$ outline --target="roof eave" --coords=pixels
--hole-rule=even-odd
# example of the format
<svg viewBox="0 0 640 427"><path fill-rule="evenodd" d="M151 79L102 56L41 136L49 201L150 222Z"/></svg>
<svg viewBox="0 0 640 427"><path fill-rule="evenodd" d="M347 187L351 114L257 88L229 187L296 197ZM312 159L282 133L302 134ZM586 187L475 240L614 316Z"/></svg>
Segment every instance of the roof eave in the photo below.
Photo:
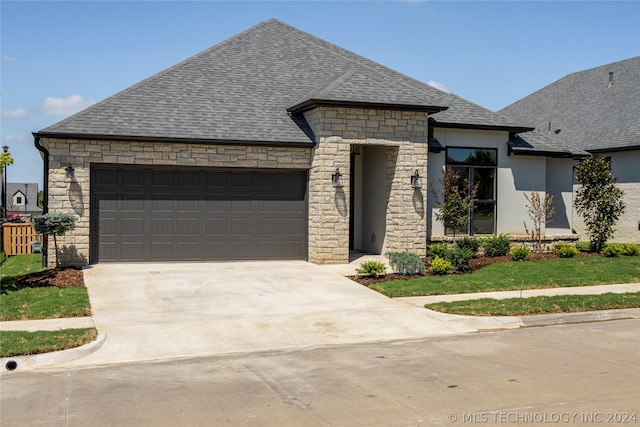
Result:
<svg viewBox="0 0 640 427"><path fill-rule="evenodd" d="M469 123L461 123L441 122L434 120L430 123L432 127L445 128L467 129L474 130L492 130L507 131L515 133L519 133L531 131L535 130L535 128L516 126L492 125L477 124Z"/></svg>
<svg viewBox="0 0 640 427"><path fill-rule="evenodd" d="M184 143L208 145L228 145L251 146L289 147L311 148L316 144L312 141L269 141L247 140L211 139L181 138L144 136L108 134L93 134L75 133L53 132L40 131L32 133L35 138L51 138L66 139L89 140L114 141L156 142L173 143Z"/></svg>
<svg viewBox="0 0 640 427"><path fill-rule="evenodd" d="M309 99L293 106L287 109L287 112L293 114L299 114L317 107L347 107L356 108L377 109L422 112L426 112L432 114L443 111L449 108L448 106L425 105L413 104L382 103L376 102L353 101L337 100Z"/></svg>

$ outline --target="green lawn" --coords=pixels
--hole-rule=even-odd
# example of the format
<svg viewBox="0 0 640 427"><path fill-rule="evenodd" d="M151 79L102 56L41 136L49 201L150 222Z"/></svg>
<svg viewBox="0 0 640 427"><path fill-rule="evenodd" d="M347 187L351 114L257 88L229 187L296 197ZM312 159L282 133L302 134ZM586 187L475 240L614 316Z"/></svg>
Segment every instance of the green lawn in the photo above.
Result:
<svg viewBox="0 0 640 427"><path fill-rule="evenodd" d="M469 274L438 276L428 276L407 280L392 281L371 285L371 288L390 297L420 296L450 294L527 289L580 286L623 283L640 283L640 256L615 258L595 257L561 258L517 262L513 261L493 264Z"/></svg>
<svg viewBox="0 0 640 427"><path fill-rule="evenodd" d="M42 270L42 254L28 254L24 255L19 255L10 257L3 262L0 266L0 293L4 294L10 290L15 289L13 285L16 277L30 273Z"/></svg>
<svg viewBox="0 0 640 427"><path fill-rule="evenodd" d="M94 340L97 336L97 332L95 328L84 328L82 329L69 329L54 331L37 331L33 332L19 331L3 331L0 337L0 357L10 357L14 356L36 354L67 349L77 347L88 343Z"/></svg>
<svg viewBox="0 0 640 427"><path fill-rule="evenodd" d="M587 295L542 296L537 297L504 299L500 300L485 298L484 299L426 304L425 308L445 313L465 315L484 316L517 316L550 313L582 312L598 310L633 308L640 307L640 293L636 293Z"/></svg>
<svg viewBox="0 0 640 427"><path fill-rule="evenodd" d="M26 288L0 295L0 321L55 318L78 317L91 315L88 293L85 287L58 288L54 287L46 287L44 288Z"/></svg>
<svg viewBox="0 0 640 427"><path fill-rule="evenodd" d="M14 284L16 277L41 270L42 254L29 254L10 257L0 267L1 282L2 288L0 294L0 321L55 318L86 316L91 314L88 294L85 287L58 288L54 287L27 288L19 289Z"/></svg>

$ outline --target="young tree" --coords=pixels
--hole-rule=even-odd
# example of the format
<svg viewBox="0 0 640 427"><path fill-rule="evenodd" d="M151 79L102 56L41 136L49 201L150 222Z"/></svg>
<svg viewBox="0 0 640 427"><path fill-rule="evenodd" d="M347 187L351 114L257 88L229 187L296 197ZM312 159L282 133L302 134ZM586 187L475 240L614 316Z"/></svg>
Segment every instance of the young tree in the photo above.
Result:
<svg viewBox="0 0 640 427"><path fill-rule="evenodd" d="M435 197L435 201L439 210L435 215L436 219L442 223L445 228L452 228L455 241L456 230L463 230L467 228L469 221L469 215L474 206L474 201L478 187L478 182L472 189L468 179L463 179L459 172L450 167L445 170L442 178L438 179L441 185L438 189L431 183L431 192Z"/></svg>
<svg viewBox="0 0 640 427"><path fill-rule="evenodd" d="M580 184L575 196L574 203L577 213L581 215L587 228L591 245L591 249L598 252L602 250L607 240L612 237L615 231L614 224L624 212L625 206L622 199L624 192L616 186L616 178L611 175L611 166L609 161L599 156L591 156L582 160L575 168L577 180Z"/></svg>
<svg viewBox="0 0 640 427"><path fill-rule="evenodd" d="M528 196L525 192L524 196L528 203L526 206L530 217L533 223L533 233L538 241L538 252L542 253L542 224L547 224L553 221L551 217L555 214L555 209L553 206L553 195L545 194L544 198L541 198L540 194L534 190L532 190Z"/></svg>
<svg viewBox="0 0 640 427"><path fill-rule="evenodd" d="M59 251L57 243L57 236L63 235L67 232L75 228L76 219L73 215L61 213L48 214L33 217L32 220L33 225L36 231L46 236L52 235L54 239L54 243L56 255L56 266L59 265L58 255Z"/></svg>

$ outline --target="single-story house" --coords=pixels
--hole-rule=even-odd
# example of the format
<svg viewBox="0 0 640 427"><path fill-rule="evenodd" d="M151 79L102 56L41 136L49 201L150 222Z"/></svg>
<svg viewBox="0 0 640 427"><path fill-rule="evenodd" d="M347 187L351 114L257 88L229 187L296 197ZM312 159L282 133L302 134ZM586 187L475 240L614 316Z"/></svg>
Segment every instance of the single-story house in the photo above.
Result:
<svg viewBox="0 0 640 427"><path fill-rule="evenodd" d="M347 263L352 250L378 254L406 250L425 255L427 241L447 239L444 228L433 219L434 205L429 189L448 164L464 171L482 187L468 233L477 235L504 233L525 237L529 231L524 194L532 190L556 195L556 213L552 227L544 231L550 237L572 238L572 161L583 152L558 143L528 127L273 19L258 25L34 134L36 145L44 157L47 211L73 213L79 218L76 229L58 241L78 256L62 261L72 263L200 260L301 259L316 263Z"/></svg>
<svg viewBox="0 0 640 427"><path fill-rule="evenodd" d="M624 192L625 212L616 224L616 232L612 241L635 243L640 243L640 56L571 74L504 108L498 112L517 121L525 120L535 126L538 132L544 134L555 143L567 144L611 160L611 174L616 177L619 186ZM584 235L585 229L582 219L577 214L574 220L574 228L577 233Z"/></svg>
<svg viewBox="0 0 640 427"><path fill-rule="evenodd" d="M22 216L29 215L42 215L42 208L38 204L38 183L7 183L7 218L16 215Z"/></svg>

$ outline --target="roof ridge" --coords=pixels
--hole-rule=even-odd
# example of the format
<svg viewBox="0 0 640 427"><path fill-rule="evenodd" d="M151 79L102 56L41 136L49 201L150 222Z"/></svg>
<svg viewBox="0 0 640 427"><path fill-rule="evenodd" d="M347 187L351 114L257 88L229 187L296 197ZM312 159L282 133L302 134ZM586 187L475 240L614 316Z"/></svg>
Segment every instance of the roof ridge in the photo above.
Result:
<svg viewBox="0 0 640 427"><path fill-rule="evenodd" d="M173 71L198 58L202 57L219 48L226 45L240 37L266 25L271 22L281 22L273 18L269 20L261 22L212 46L189 57L134 84L72 115L44 129L45 130L54 130L66 124L91 112L97 108L101 107L125 95L133 92L143 85L153 81Z"/></svg>
<svg viewBox="0 0 640 427"><path fill-rule="evenodd" d="M447 92L442 91L423 82L380 63L374 61L363 56L312 34L290 25L274 19L273 21L278 23L294 31L294 37L300 38L302 36L306 36L307 39L314 42L317 46L330 53L338 56L354 64L360 68L365 68L370 72L374 72L378 75L384 75L378 68L381 68L388 72L392 73L396 76L401 76L402 80L407 79L416 84L427 87L438 92L442 92L442 95L431 94L432 99L436 99L447 94ZM403 81L400 82L409 90L413 89ZM358 62L365 62L367 65L362 64ZM327 45L331 45L330 49ZM353 58L355 56L358 61Z"/></svg>

